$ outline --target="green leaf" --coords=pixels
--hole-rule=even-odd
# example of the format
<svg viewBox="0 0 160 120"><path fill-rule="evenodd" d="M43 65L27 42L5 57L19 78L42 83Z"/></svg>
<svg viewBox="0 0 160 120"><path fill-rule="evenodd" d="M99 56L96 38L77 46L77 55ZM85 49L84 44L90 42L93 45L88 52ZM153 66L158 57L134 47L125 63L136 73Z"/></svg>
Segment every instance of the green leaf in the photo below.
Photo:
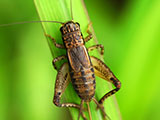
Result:
<svg viewBox="0 0 160 120"><path fill-rule="evenodd" d="M34 0L37 11L40 18L40 20L47 20L65 22L72 20L71 13L71 11L70 0ZM73 0L72 3L73 16L74 20L80 24L82 33L84 37L87 36L86 30L89 23L89 21L83 2L80 0ZM120 113L118 107L116 100L114 96L112 96L106 100L104 104L105 110L108 116L113 120L117 120L121 119ZM63 44L60 31L61 24L55 23L42 23L43 29L44 29L44 33L48 34L55 38L56 42ZM106 93L110 90L111 86L110 83L108 86L107 82L99 78L96 78L96 92L95 96L98 101L105 93ZM65 101L80 104L80 99L75 92L71 84L69 84L64 94L65 96ZM47 38L48 43L52 54L54 58L58 56L66 54L66 51L55 47L51 39ZM95 103L92 100L90 103L91 112L93 120L102 120L102 116L99 109L97 112ZM77 119L78 117L79 112L78 110L74 108L70 108L69 110L70 110L73 120ZM86 46L88 47L97 43L96 39L92 40L88 42L87 42ZM89 55L93 55L99 57L100 57L98 51L94 51ZM58 62L57 66L60 67L64 61L62 62ZM85 114L89 119L88 115L88 112L85 112Z"/></svg>

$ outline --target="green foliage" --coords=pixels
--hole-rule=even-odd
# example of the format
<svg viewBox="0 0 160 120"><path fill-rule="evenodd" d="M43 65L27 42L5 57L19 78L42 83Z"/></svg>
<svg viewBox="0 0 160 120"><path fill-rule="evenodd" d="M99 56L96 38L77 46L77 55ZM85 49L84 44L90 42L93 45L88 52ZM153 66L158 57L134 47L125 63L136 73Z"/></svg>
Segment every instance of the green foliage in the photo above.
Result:
<svg viewBox="0 0 160 120"><path fill-rule="evenodd" d="M160 81L159 66L160 68L160 46L160 1L158 0L136 0L134 1L128 1L124 2L125 4L120 3L113 4L113 2L107 2L107 8L102 5L106 2L86 2L87 7L92 21L95 32L99 42L105 46L105 60L112 69L113 71L118 77L122 83L122 89L116 94L122 115L123 120L144 120L149 119L156 120L160 119L158 112L160 107L159 87ZM97 6L101 6L97 11L93 11ZM123 8L117 10L117 6Z"/></svg>
<svg viewBox="0 0 160 120"><path fill-rule="evenodd" d="M86 5L89 13L98 42L103 44L105 47L105 52L104 59L107 64L116 75L122 83L122 88L116 95L122 116L124 120L144 120L148 119L155 120L160 120L159 114L160 102L159 90L160 78L159 70L160 66L160 18L160 0L136 0L132 1L122 0L117 0L116 4L114 0L103 0L97 1L89 0L85 0ZM52 104L54 88L54 81L57 73L53 68L51 63L52 57L41 27L40 24L34 24L28 24L3 27L0 28L0 120L51 120L55 119L60 120L62 119L66 120L70 119L70 114L66 109L58 108ZM0 24L10 23L22 21L26 21L39 20L33 1L7 0L0 0ZM70 6L66 1L64 8L61 1L61 6L57 7L58 3L49 5L51 7L44 9L49 13L42 13L50 16L45 16L51 20L66 21L71 19L70 14ZM85 38L88 21L84 14L77 14L77 7L82 7L73 2L73 14L76 21L80 22L84 36ZM61 43L59 28L62 25L51 23L45 23L43 25L46 32L56 38L57 42ZM114 120L117 113L113 111L115 108L111 102L113 97L110 97L105 103L108 115ZM99 92L101 85L107 85L106 81L97 78L97 90L100 94L95 96L99 99L108 89ZM55 13L50 8L54 9L58 7L60 12L62 6L62 15L55 15L59 18L54 17ZM50 49L55 49L57 54L54 54L55 57L65 53L64 49L62 51L54 47ZM47 1L52 2L59 0L38 0L43 2L41 6ZM92 111L96 107L95 104L91 102L91 107ZM94 44L92 40L90 43L87 43L87 47ZM75 118L77 114L77 110L71 108L71 110L76 111ZM72 95L73 89L70 94L66 93L68 95ZM98 84L100 80L103 84ZM91 54L97 54L95 51ZM48 20L45 17L44 20ZM68 88L67 91L71 91ZM73 1L78 2L78 0Z"/></svg>

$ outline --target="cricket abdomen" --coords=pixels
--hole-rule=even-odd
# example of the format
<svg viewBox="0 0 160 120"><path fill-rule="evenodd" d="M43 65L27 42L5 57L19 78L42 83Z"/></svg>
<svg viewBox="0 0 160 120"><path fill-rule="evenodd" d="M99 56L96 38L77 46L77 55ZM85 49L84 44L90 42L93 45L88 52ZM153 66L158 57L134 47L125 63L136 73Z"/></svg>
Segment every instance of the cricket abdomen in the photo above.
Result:
<svg viewBox="0 0 160 120"><path fill-rule="evenodd" d="M91 100L95 93L95 86L96 88L95 80L94 71L92 67L92 66L86 69L87 68L80 68L82 69L78 72L72 71L70 72L71 76L72 83L76 92L77 92L78 96L85 101L89 101Z"/></svg>
<svg viewBox="0 0 160 120"><path fill-rule="evenodd" d="M80 45L82 46L75 47L67 50L68 59L70 64L70 72L72 83L73 85L75 90L80 98L85 101L90 101L94 95L95 93L95 81L94 70L91 63L90 58L86 49L84 45Z"/></svg>

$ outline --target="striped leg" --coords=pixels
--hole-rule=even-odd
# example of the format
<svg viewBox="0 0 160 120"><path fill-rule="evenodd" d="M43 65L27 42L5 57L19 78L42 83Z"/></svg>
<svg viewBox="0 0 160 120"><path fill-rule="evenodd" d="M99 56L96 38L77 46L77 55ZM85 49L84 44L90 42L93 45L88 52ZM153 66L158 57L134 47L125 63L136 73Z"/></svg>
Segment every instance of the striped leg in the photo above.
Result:
<svg viewBox="0 0 160 120"><path fill-rule="evenodd" d="M93 35L92 37L92 34L89 29L92 24L91 21L88 25L87 32L89 35L83 40L86 42L88 42L91 38L92 40Z"/></svg>
<svg viewBox="0 0 160 120"><path fill-rule="evenodd" d="M109 118L105 112L104 110L104 106L98 102L94 97L93 100L96 104L97 106L97 108L101 109L104 119L106 116Z"/></svg>
<svg viewBox="0 0 160 120"><path fill-rule="evenodd" d="M68 85L68 84L70 80L69 70L69 66L68 63L64 63L61 67L59 71L58 72L55 85L54 97L53 102L56 106L61 107L72 107L80 109L81 108L80 105L72 103L60 103L60 101L61 97L65 90ZM82 112L81 114L84 120L86 120L86 118L84 114Z"/></svg>
<svg viewBox="0 0 160 120"><path fill-rule="evenodd" d="M64 55L61 56L59 56L54 59L53 59L52 63L55 69L57 70L57 67L55 63L58 61L68 58Z"/></svg>
<svg viewBox="0 0 160 120"><path fill-rule="evenodd" d="M61 107L71 107L80 108L80 106L76 104L70 103L65 103L61 104L60 101L62 95L68 85L70 77L69 76L69 68L68 63L64 63L61 67L59 71L58 72L55 85L54 98L53 102L56 106Z"/></svg>
<svg viewBox="0 0 160 120"><path fill-rule="evenodd" d="M102 56L104 53L104 46L100 44L96 44L98 45L94 45L88 48L88 52L89 52L95 49L99 49L100 47L101 51L100 53L101 53Z"/></svg>
<svg viewBox="0 0 160 120"><path fill-rule="evenodd" d="M109 82L111 82L116 88L112 90L107 93L100 99L99 103L102 104L103 104L104 100L110 96L116 93L121 87L121 83L114 75L108 67L99 59L95 57L91 56L91 60L95 71L95 75L97 75L97 76L102 78L108 81Z"/></svg>
<svg viewBox="0 0 160 120"><path fill-rule="evenodd" d="M50 38L53 42L56 47L59 48L63 48L64 49L65 48L63 44L60 44L56 43L56 41L51 35L47 34L45 34L45 36Z"/></svg>

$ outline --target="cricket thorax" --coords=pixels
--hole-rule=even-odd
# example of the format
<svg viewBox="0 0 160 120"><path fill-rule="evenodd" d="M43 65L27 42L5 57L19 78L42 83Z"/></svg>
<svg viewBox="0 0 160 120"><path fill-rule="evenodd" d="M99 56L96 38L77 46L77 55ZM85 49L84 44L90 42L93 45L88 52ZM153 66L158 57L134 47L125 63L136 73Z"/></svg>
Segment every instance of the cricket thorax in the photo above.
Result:
<svg viewBox="0 0 160 120"><path fill-rule="evenodd" d="M82 45L84 45L84 42L82 34L80 30L80 25L77 23L75 23L71 21L66 23L60 28L61 31L63 40L66 47L67 48L71 48L76 47Z"/></svg>

